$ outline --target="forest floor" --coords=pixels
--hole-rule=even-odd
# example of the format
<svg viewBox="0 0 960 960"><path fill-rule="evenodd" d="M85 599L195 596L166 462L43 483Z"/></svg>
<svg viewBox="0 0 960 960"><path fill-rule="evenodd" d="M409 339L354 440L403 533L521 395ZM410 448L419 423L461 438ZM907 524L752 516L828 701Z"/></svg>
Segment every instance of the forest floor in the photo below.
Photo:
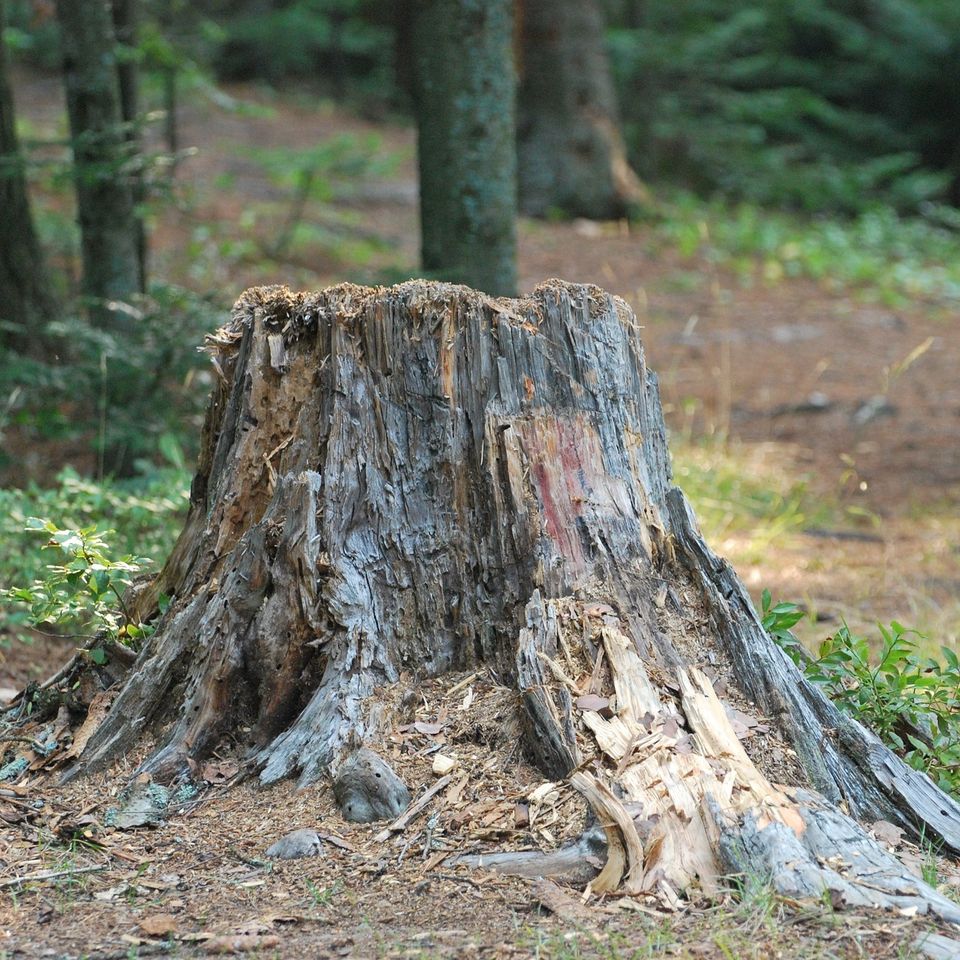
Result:
<svg viewBox="0 0 960 960"><path fill-rule="evenodd" d="M844 618L857 630L894 618L926 633L932 646L956 646L960 629L960 322L939 302L886 308L859 290L833 288L811 280L747 278L716 267L707 255L682 256L651 226L624 223L520 222L520 288L527 291L549 276L594 283L625 298L638 315L650 365L659 374L665 410L675 441L677 478L696 502L715 549L729 557L751 590L802 602L812 614L798 629L809 642L829 632ZM258 956L841 957L904 957L919 928L909 918L803 909L754 890L740 902L670 914L605 902L588 919L567 904L548 917L530 883L441 870L425 874L421 857L388 869L369 843L372 831L340 822L326 787L298 792L289 784L261 794L248 785L209 795L191 812L152 831L110 835L100 848L77 839L65 846L54 827L101 803L113 788L106 782L40 794L47 806L0 835L0 955L118 957L211 952L207 934L253 936L246 944ZM413 133L403 124L362 119L304 96L280 96L249 86L228 89L234 110L197 92L180 116L180 141L196 149L177 169L172 201L157 207L151 222L152 274L222 296L224 315L244 287L273 282L306 289L338 282L393 282L415 273L418 231ZM322 142L343 135L366 156L364 177L331 177L332 202L309 201L282 257L270 249L296 215L290 200L290 176ZM17 77L18 108L38 137L63 134L63 110L57 79L27 73ZM340 839L323 858L264 867L262 851L286 829L317 824ZM56 668L70 646L51 642L9 650L0 670L0 687L13 687ZM63 192L44 194L42 225L64 217ZM928 851L911 852L917 863L949 877L953 869ZM45 870L67 870L52 880L11 885L12 878Z"/></svg>

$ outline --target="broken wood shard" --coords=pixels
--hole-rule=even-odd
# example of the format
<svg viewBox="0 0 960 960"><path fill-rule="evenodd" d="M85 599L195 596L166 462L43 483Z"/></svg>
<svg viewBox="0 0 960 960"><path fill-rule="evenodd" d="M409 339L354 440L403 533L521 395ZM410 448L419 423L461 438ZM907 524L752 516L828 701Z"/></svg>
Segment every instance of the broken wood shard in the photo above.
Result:
<svg viewBox="0 0 960 960"><path fill-rule="evenodd" d="M384 289L342 285L307 295L271 286L247 291L208 345L216 372L185 529L161 574L132 600L139 619L149 619L162 592L173 599L99 725L86 725L68 777L101 767L131 749L148 730L157 744L140 769L160 781L188 778L222 741L253 743L247 760L265 785L288 775L313 784L359 745L383 743L394 722L376 693L387 685L489 669L516 687L503 715L523 714L525 753L547 776L583 793L607 839L607 853L590 872L592 891L657 895L668 902L718 890L735 871L764 870L778 889L817 898L825 888L847 903L910 904L953 918L956 909L905 872L837 805L960 853L960 807L829 702L767 636L736 573L704 543L685 495L673 486L656 378L647 368L635 318L625 303L597 288L553 280L521 300L499 300L450 284L415 281ZM745 748L704 669L721 675L731 707L764 715ZM551 871L565 858L557 851L526 858L506 851L499 865ZM450 781L447 773L377 837L400 831ZM762 741L769 736L793 759L776 767Z"/></svg>

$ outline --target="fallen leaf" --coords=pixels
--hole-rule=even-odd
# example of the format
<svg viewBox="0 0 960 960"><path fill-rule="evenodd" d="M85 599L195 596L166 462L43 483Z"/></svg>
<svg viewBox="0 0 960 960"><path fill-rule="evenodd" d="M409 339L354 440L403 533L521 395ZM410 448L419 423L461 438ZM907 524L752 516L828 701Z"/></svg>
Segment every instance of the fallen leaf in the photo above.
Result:
<svg viewBox="0 0 960 960"><path fill-rule="evenodd" d="M131 886L126 883L122 884L102 890L93 892L93 899L104 901L112 901L126 894L130 891L136 896L136 888Z"/></svg>
<svg viewBox="0 0 960 960"><path fill-rule="evenodd" d="M610 698L601 696L594 694L586 694L576 699L575 704L578 709L586 711L593 711L599 713L609 709L610 703Z"/></svg>
<svg viewBox="0 0 960 960"><path fill-rule="evenodd" d="M901 842L904 831L895 825L885 820L879 820L870 825L871 830L878 839L892 847L898 846Z"/></svg>
<svg viewBox="0 0 960 960"><path fill-rule="evenodd" d="M356 846L343 838L335 834L317 831L317 834L319 838L333 845L345 850L352 852L356 852Z"/></svg>
<svg viewBox="0 0 960 960"><path fill-rule="evenodd" d="M420 721L418 721L413 724L413 728L417 731L423 734L432 736L441 732L443 728L441 723L431 723Z"/></svg>
<svg viewBox="0 0 960 960"><path fill-rule="evenodd" d="M662 728L662 734L666 737L675 737L679 731L679 726L676 720L672 717L668 717L665 721Z"/></svg>
<svg viewBox="0 0 960 960"><path fill-rule="evenodd" d="M452 805L459 803L464 789L469 779L469 775L464 775L456 782L450 785L447 790L445 796L447 802Z"/></svg>
<svg viewBox="0 0 960 960"><path fill-rule="evenodd" d="M233 760L215 761L210 761L205 763L202 768L202 779L211 784L221 784L233 778L239 771L239 765Z"/></svg>
<svg viewBox="0 0 960 960"><path fill-rule="evenodd" d="M150 937L164 937L169 936L176 932L177 926L176 918L168 912L149 916L140 921L138 925L141 930Z"/></svg>

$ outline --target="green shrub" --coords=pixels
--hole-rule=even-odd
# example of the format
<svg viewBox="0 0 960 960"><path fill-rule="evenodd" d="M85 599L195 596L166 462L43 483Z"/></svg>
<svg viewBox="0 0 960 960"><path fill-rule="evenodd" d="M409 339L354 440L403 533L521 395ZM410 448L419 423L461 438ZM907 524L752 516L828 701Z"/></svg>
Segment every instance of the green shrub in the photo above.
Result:
<svg viewBox="0 0 960 960"><path fill-rule="evenodd" d="M98 482L80 476L70 468L62 470L55 488L42 489L33 484L23 489L0 489L0 584L7 587L47 580L49 573L43 546L27 528L34 517L56 517L56 530L86 531L83 535L109 537L112 548L125 557L147 555L160 565L169 553L181 528L188 503L189 475L182 467L167 467L124 481L109 480ZM8 606L0 611L0 626L12 627L29 621L26 611L20 607ZM106 533L96 534L96 529L112 528ZM149 569L151 564L140 562L139 567Z"/></svg>
<svg viewBox="0 0 960 960"><path fill-rule="evenodd" d="M36 627L49 626L87 632L91 638L97 635L114 639L129 645L136 645L145 634L145 625L134 621L124 604L123 594L135 575L152 561L129 554L115 559L103 535L93 527L82 529L61 529L49 520L32 517L27 519L26 530L42 533L45 542L42 549L53 551L59 561L47 565L43 576L27 586L14 587L0 592L2 599L29 606L29 621ZM105 657L103 650L94 648L90 651L93 658Z"/></svg>
<svg viewBox="0 0 960 960"><path fill-rule="evenodd" d="M766 630L804 672L809 680L819 685L842 710L864 723L913 768L925 771L944 791L960 794L960 661L954 651L943 646L941 660L919 656L918 643L924 637L894 621L888 626L878 625L880 636L879 651L874 655L868 638L854 635L845 624L821 644L816 656L809 655L790 630L804 615L794 603L772 603L769 591L764 591L762 602L762 623Z"/></svg>
<svg viewBox="0 0 960 960"><path fill-rule="evenodd" d="M957 72L953 67L960 44L960 8L951 0L727 0L653 1L614 10L609 42L631 157L641 175L650 180L669 179L698 191L801 210L855 213L879 200L909 211L931 197L941 197L958 173L955 158Z"/></svg>
<svg viewBox="0 0 960 960"><path fill-rule="evenodd" d="M960 230L955 209L934 205L925 206L923 216L902 217L889 207L874 207L847 221L831 218L812 218L766 210L749 203L730 204L720 200L705 202L688 192L678 192L667 201L671 215L656 227L658 236L687 256L700 256L739 272L746 283L759 278L773 282L785 277L808 277L843 287L858 287L886 304L898 305L917 300L960 303Z"/></svg>
<svg viewBox="0 0 960 960"><path fill-rule="evenodd" d="M83 441L99 463L99 472L132 474L139 459L155 458L163 437L168 452L180 448L179 459L188 460L196 453L211 376L209 362L199 350L205 334L212 331L222 319L222 305L179 287L156 283L148 296L117 306L137 319L123 335L95 327L74 313L49 326L45 333L50 346L49 359L39 360L8 352L0 355L0 382L5 383L5 409L0 406L0 439L5 432L15 439L5 449L20 450L49 439ZM0 448L0 471L11 465L10 454Z"/></svg>

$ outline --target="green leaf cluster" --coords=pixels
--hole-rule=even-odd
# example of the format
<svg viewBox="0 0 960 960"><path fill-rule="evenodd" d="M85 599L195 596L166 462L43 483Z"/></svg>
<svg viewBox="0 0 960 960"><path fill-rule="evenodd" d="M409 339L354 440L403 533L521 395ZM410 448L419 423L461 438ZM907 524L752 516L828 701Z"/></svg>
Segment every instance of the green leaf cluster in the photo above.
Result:
<svg viewBox="0 0 960 960"><path fill-rule="evenodd" d="M35 516L59 517L57 528L96 538L91 543L104 558L112 555L100 543L107 536L114 554L121 553L121 563L140 552L160 559L168 555L181 528L188 503L189 475L181 463L179 468L171 466L124 481L108 480L100 482L83 477L69 467L60 472L55 486L44 489L32 484L22 489L0 488L0 585L32 583L28 591L41 597L34 584L48 578L47 560L50 547L35 546L29 531L37 530ZM14 602L0 609L0 627L13 628L38 619L25 604L34 603L23 595L15 597L8 593L6 599ZM96 530L111 527L115 532L97 535ZM110 602L110 594L100 590L104 600ZM85 612L78 610L80 622L86 620ZM58 618L56 622L65 627L67 618ZM76 539L70 539L68 545L76 545Z"/></svg>
<svg viewBox="0 0 960 960"><path fill-rule="evenodd" d="M688 192L676 191L669 197L670 216L656 227L657 236L684 256L705 258L738 274L742 283L749 285L758 280L772 284L785 278L809 277L835 289L859 289L865 297L895 308L922 301L953 305L960 302L960 217L955 209L934 203L924 205L920 216L904 216L889 207L872 207L849 219L810 217L764 209L752 203L730 203L720 199L705 201Z"/></svg>
<svg viewBox="0 0 960 960"><path fill-rule="evenodd" d="M886 626L879 624L879 650L868 638L854 634L845 623L833 635L822 641L815 657L808 653L790 629L805 615L796 604L782 602L773 605L769 591L763 591L761 620L765 629L803 671L809 680L819 685L838 707L868 726L914 769L925 771L945 791L960 795L960 661L955 651L942 646L940 659L922 656L919 651L923 636L895 621Z"/></svg>
<svg viewBox="0 0 960 960"><path fill-rule="evenodd" d="M47 519L29 517L25 525L27 530L41 533L46 539L43 548L56 554L57 561L47 565L45 577L34 580L30 586L9 588L0 593L3 599L28 606L32 623L38 627L49 626L112 638L127 644L136 644L148 631L144 625L132 619L124 604L123 595L135 576L152 561L146 558L130 555L113 558L104 533L99 533L95 527L63 530ZM97 654L104 656L104 651L93 649L90 656L97 662Z"/></svg>

